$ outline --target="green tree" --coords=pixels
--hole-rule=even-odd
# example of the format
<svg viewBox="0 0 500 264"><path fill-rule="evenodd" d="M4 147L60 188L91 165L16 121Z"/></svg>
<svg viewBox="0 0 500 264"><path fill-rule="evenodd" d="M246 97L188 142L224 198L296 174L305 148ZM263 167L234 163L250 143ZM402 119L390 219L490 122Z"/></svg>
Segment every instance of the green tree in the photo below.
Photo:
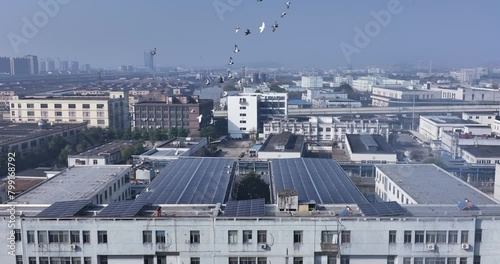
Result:
<svg viewBox="0 0 500 264"><path fill-rule="evenodd" d="M409 158L414 161L422 161L424 159L425 153L423 151L419 150L412 150L409 154Z"/></svg>
<svg viewBox="0 0 500 264"><path fill-rule="evenodd" d="M177 137L178 133L178 128L176 127L172 127L169 131L169 138L173 138Z"/></svg>
<svg viewBox="0 0 500 264"><path fill-rule="evenodd" d="M67 165L67 160L68 156L74 154L75 152L72 146L68 144L63 148L58 157L57 160L59 163L60 164Z"/></svg>
<svg viewBox="0 0 500 264"><path fill-rule="evenodd" d="M216 130L214 126L209 126L202 128L200 131L200 136L202 137L211 138L213 139L217 137L217 135Z"/></svg>
<svg viewBox="0 0 500 264"><path fill-rule="evenodd" d="M267 204L270 202L270 194L269 185L266 184L265 181L253 172L243 175L237 186L237 190L236 197L237 200L245 200L252 199L265 198Z"/></svg>

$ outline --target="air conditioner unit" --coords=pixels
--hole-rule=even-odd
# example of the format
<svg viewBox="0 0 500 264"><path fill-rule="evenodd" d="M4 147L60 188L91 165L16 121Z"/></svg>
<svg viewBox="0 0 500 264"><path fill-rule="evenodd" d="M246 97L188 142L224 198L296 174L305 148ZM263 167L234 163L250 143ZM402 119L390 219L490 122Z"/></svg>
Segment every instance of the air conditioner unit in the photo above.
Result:
<svg viewBox="0 0 500 264"><path fill-rule="evenodd" d="M267 244L260 244L260 248L263 249L267 249Z"/></svg>
<svg viewBox="0 0 500 264"><path fill-rule="evenodd" d="M461 245L462 249L467 250L469 249L469 244L467 243L462 243Z"/></svg>
<svg viewBox="0 0 500 264"><path fill-rule="evenodd" d="M435 244L427 244L427 250L430 251L434 251L435 249Z"/></svg>
<svg viewBox="0 0 500 264"><path fill-rule="evenodd" d="M71 246L70 246L72 251L76 251L77 247L77 245L75 244L71 244Z"/></svg>

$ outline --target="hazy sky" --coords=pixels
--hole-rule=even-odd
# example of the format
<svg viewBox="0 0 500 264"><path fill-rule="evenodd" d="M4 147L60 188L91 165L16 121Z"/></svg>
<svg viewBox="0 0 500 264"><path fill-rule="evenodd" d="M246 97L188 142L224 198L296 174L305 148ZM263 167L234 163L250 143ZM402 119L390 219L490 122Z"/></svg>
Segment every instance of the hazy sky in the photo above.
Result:
<svg viewBox="0 0 500 264"><path fill-rule="evenodd" d="M291 0L292 5L284 18L280 19L280 13L286 10L285 0L214 0L64 0L67 4L60 6L60 11L32 36L28 36L18 45L19 53L15 52L9 39L9 32L22 36L23 16L33 21L33 16L43 10L38 3L57 0L36 0L30 1L0 0L0 56L35 54L44 57L77 59L81 62L103 67L114 67L124 64L144 65L143 51L155 47L159 50L155 62L163 66L187 65L218 66L225 67L230 56L234 57L235 63L262 63L273 62L292 67L325 67L347 65L348 61L341 50L340 43L354 46L355 26L364 30L366 25L374 20L370 11L388 10L388 3L398 0ZM399 0L401 13L392 15L390 23L371 39L370 43L351 55L351 64L356 65L379 65L433 60L434 64L474 65L500 62L500 36L498 27L500 23L500 1L496 0L412 0ZM268 28L261 34L257 33L261 22L266 22ZM276 19L280 25L274 34L269 28ZM236 55L232 53L234 44L238 44L242 51ZM253 33L245 38L242 31L248 27ZM238 25L243 29L238 35L233 31ZM223 10L218 13L214 6L217 2Z"/></svg>

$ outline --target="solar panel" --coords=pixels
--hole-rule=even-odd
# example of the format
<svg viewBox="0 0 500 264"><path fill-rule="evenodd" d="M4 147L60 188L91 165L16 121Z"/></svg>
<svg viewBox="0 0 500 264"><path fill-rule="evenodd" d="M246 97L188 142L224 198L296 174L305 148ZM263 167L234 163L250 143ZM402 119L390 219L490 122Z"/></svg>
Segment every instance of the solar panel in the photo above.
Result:
<svg viewBox="0 0 500 264"><path fill-rule="evenodd" d="M77 215L81 211L87 206L91 204L91 200L78 200L74 201L68 201L56 202L41 212L36 215L39 217L69 217Z"/></svg>
<svg viewBox="0 0 500 264"><path fill-rule="evenodd" d="M225 208L224 212L224 216L233 217L250 217L265 216L265 198L259 199L246 200L234 201L228 201Z"/></svg>
<svg viewBox="0 0 500 264"><path fill-rule="evenodd" d="M114 217L121 216L129 206L135 202L134 200L127 200L125 201L115 202L110 204L99 212L96 216L105 217Z"/></svg>
<svg viewBox="0 0 500 264"><path fill-rule="evenodd" d="M365 216L403 216L410 215L410 213L400 205L396 202L381 202L383 203L359 204L360 211L361 210Z"/></svg>

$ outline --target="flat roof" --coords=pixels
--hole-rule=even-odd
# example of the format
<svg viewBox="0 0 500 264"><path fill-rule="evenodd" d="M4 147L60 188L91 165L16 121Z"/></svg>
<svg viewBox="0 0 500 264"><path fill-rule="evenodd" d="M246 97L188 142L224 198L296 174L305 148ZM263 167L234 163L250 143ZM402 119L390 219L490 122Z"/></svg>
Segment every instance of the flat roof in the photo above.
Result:
<svg viewBox="0 0 500 264"><path fill-rule="evenodd" d="M135 140L113 140L115 141L108 142L83 152L75 155L71 155L67 156L70 158L74 158L88 156L86 157L99 156L106 156L113 155L121 151L122 147L125 146L130 146L140 142L141 141Z"/></svg>
<svg viewBox="0 0 500 264"><path fill-rule="evenodd" d="M20 203L52 204L54 202L91 199L102 190L107 187L106 183L115 179L119 175L131 168L131 165L106 165L104 166L77 166L71 167L39 185L18 196L14 201Z"/></svg>
<svg viewBox="0 0 500 264"><path fill-rule="evenodd" d="M319 204L338 204L367 203L366 199L338 164L338 163L331 159L295 158L297 159L275 159L271 160L271 166L272 178L274 182L274 191L278 192L282 190L297 190L300 202L309 202L313 200Z"/></svg>
<svg viewBox="0 0 500 264"><path fill-rule="evenodd" d="M410 196L419 204L447 204L452 205L457 204L467 198L474 204L480 205L483 204L498 204L495 200L463 181L457 178L433 164L409 164L399 165L375 165L375 167L383 173Z"/></svg>
<svg viewBox="0 0 500 264"><path fill-rule="evenodd" d="M177 137L175 138L167 141L157 146L157 148L187 148L196 145L200 143L204 140L206 140L206 138L198 137Z"/></svg>
<svg viewBox="0 0 500 264"><path fill-rule="evenodd" d="M227 198L234 173L236 160L220 158L185 158L172 161L156 176L147 188L150 192L149 201L153 204L210 204L223 203Z"/></svg>
<svg viewBox="0 0 500 264"><path fill-rule="evenodd" d="M430 119L429 120L439 124L478 124L478 123L471 120L465 120L459 117L455 116L421 116L428 119Z"/></svg>
<svg viewBox="0 0 500 264"><path fill-rule="evenodd" d="M304 144L305 136L292 134L291 132L284 132L280 134L270 134L262 146L259 152L301 152Z"/></svg>
<svg viewBox="0 0 500 264"><path fill-rule="evenodd" d="M0 144L12 144L16 142L28 140L32 138L42 137L48 135L61 132L61 131L81 127L87 127L87 123L71 123L48 125L43 129L39 127L37 123L22 123L0 122Z"/></svg>
<svg viewBox="0 0 500 264"><path fill-rule="evenodd" d="M395 152L393 148L381 135L361 134L346 134L346 138L352 152L353 153L388 154L394 154Z"/></svg>
<svg viewBox="0 0 500 264"><path fill-rule="evenodd" d="M473 156L477 158L495 158L500 157L500 146L491 146L479 145L476 147L462 147L462 150L467 152L471 154Z"/></svg>

